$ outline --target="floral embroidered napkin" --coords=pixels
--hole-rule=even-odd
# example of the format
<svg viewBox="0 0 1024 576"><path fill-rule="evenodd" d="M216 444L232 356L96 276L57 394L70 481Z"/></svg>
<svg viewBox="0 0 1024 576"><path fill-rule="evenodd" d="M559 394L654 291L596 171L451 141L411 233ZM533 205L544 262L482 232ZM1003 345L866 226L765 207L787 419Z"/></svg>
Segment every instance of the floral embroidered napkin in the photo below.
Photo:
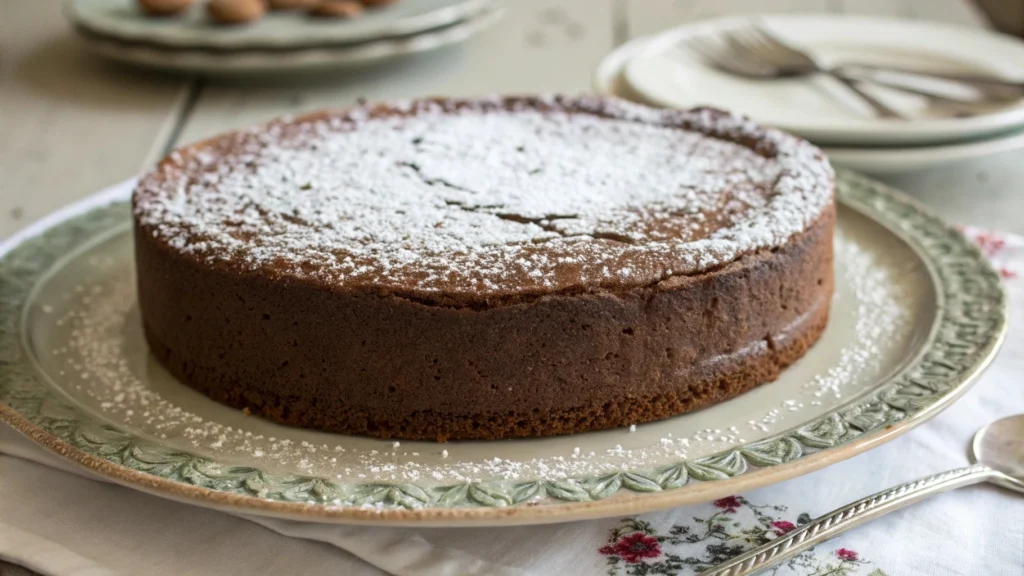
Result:
<svg viewBox="0 0 1024 576"><path fill-rule="evenodd" d="M889 444L823 470L773 486L703 504L633 517L547 526L482 529L393 529L319 525L235 516L192 507L76 475L63 463L35 447L10 429L0 426L0 557L44 574L86 576L114 574L282 574L511 575L534 574L691 575L795 528L812 517L898 483L965 464L967 444L976 429L994 419L1024 411L1024 239L969 228L964 231L977 242L1004 276L1010 296L1010 333L995 363L967 394L939 416ZM963 575L1024 576L1024 497L990 486L975 486L944 494L865 525L797 557L769 574L806 576Z"/></svg>

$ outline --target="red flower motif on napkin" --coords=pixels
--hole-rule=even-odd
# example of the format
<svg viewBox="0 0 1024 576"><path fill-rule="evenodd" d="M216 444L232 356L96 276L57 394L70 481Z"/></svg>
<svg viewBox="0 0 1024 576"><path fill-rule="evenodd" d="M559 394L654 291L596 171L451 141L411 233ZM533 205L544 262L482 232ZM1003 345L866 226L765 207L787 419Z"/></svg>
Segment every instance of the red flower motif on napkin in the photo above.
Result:
<svg viewBox="0 0 1024 576"><path fill-rule="evenodd" d="M779 536L781 536L795 529L797 527L791 522L783 520L772 522L771 526L775 529L775 533Z"/></svg>
<svg viewBox="0 0 1024 576"><path fill-rule="evenodd" d="M990 257L999 254L1006 246L1006 240L993 233L986 232L975 235L973 239L984 254Z"/></svg>
<svg viewBox="0 0 1024 576"><path fill-rule="evenodd" d="M1006 280L1013 280L1020 277L1019 270L1012 264L1018 264L1024 254L1020 240L1014 236L1009 236L990 231L968 227L959 227L962 232L975 242L984 255L990 259L1001 277Z"/></svg>
<svg viewBox="0 0 1024 576"><path fill-rule="evenodd" d="M769 542L786 534L793 534L797 529L811 521L811 515L806 512L799 514L793 522L781 518L787 511L786 506L755 503L740 495L733 495L694 508L696 515L679 518L669 526L658 526L639 518L625 518L609 532L605 545L595 549L606 560L607 576L640 576L700 574L756 546ZM788 562L789 572L803 576L869 576L886 576L886 572L853 550L842 548L826 552L805 551Z"/></svg>
<svg viewBox="0 0 1024 576"><path fill-rule="evenodd" d="M643 559L653 559L661 555L662 551L661 546L656 538L640 532L635 532L622 537L613 544L604 546L599 549L600 554L608 556L618 556L627 563L632 564L638 563Z"/></svg>
<svg viewBox="0 0 1024 576"><path fill-rule="evenodd" d="M721 509L725 509L726 512L733 513L737 511L743 504L742 500L737 496L728 496L714 501L713 505Z"/></svg>
<svg viewBox="0 0 1024 576"><path fill-rule="evenodd" d="M858 553L852 550L844 548L840 548L836 553L838 557L842 560L847 561L857 561L859 557Z"/></svg>

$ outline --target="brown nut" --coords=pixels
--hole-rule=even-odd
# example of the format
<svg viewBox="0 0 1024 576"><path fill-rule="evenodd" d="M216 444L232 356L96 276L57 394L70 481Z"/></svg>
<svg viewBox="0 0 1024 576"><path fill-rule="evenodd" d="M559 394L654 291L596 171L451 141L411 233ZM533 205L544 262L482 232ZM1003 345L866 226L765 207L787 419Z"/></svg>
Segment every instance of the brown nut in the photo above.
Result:
<svg viewBox="0 0 1024 576"><path fill-rule="evenodd" d="M138 3L143 12L150 16L168 16L177 14L187 9L193 2L193 0L139 0Z"/></svg>
<svg viewBox="0 0 1024 576"><path fill-rule="evenodd" d="M398 1L396 0L361 0L364 6L369 7L381 7L389 5Z"/></svg>
<svg viewBox="0 0 1024 576"><path fill-rule="evenodd" d="M354 0L324 0L316 5L310 12L313 15L318 17L347 19L359 16L364 10L362 4Z"/></svg>
<svg viewBox="0 0 1024 576"><path fill-rule="evenodd" d="M317 5L322 0L269 0L269 6L271 10L303 10L311 8Z"/></svg>
<svg viewBox="0 0 1024 576"><path fill-rule="evenodd" d="M211 0L207 5L207 11L211 19L220 24L238 24L250 22L257 20L263 16L266 10L263 0Z"/></svg>

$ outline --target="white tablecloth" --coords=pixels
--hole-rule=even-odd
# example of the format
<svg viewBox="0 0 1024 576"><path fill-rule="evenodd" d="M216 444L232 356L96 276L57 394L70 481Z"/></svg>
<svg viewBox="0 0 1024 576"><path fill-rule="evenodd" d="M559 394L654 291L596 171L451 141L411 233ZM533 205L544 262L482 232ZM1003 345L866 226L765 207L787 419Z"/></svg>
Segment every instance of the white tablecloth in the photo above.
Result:
<svg viewBox="0 0 1024 576"><path fill-rule="evenodd" d="M62 464L9 429L0 425L0 557L45 574L87 576L114 574L399 574L561 574L683 575L792 527L803 513L814 516L891 485L965 464L968 441L979 426L1000 417L1024 411L1024 239L970 231L1002 270L1009 288L1011 304L1010 334L995 363L962 399L931 421L887 445L807 476L719 501L628 518L545 526L486 529L418 530L313 525L228 515L154 497L61 470ZM1024 496L983 485L941 495L850 532L797 558L777 572L781 575L959 575L1024 576Z"/></svg>

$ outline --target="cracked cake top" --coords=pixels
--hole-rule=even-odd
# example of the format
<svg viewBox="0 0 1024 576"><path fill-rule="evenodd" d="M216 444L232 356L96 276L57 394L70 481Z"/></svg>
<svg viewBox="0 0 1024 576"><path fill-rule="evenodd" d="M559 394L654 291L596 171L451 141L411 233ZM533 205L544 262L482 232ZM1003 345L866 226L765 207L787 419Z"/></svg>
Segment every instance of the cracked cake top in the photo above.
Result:
<svg viewBox="0 0 1024 576"><path fill-rule="evenodd" d="M833 200L833 172L821 151L803 140L717 110L656 110L616 100L555 97L420 101L373 105L276 121L254 129L229 134L174 152L138 183L133 203L138 227L178 253L226 270L322 284L336 290L372 291L442 302L447 300L489 302L526 296L638 288L716 268L749 253L781 245L816 221Z"/></svg>

